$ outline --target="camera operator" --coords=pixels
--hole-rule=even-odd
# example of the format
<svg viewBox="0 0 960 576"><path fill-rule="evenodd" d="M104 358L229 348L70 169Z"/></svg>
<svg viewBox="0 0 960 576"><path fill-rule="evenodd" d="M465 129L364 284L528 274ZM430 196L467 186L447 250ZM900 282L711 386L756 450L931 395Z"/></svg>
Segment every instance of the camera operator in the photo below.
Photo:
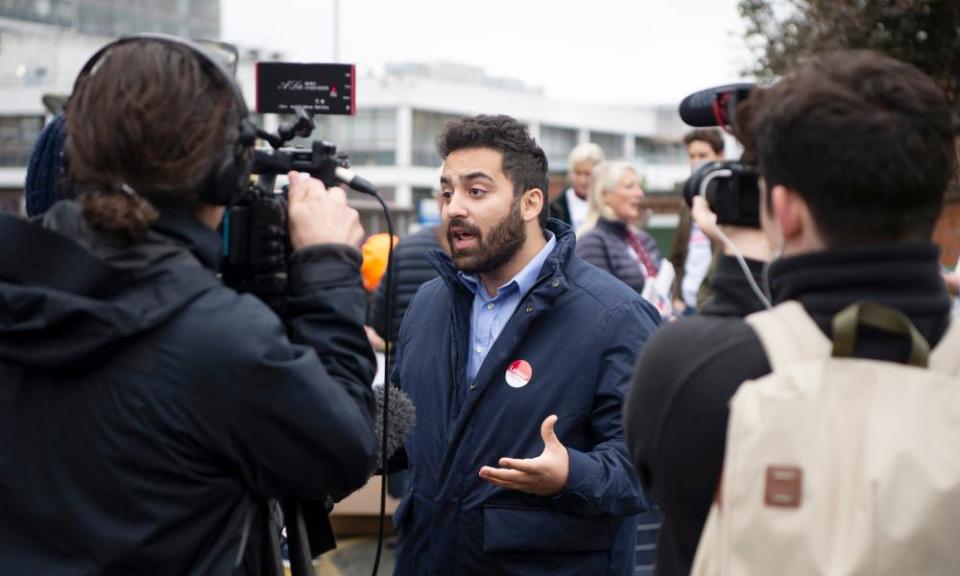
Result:
<svg viewBox="0 0 960 576"><path fill-rule="evenodd" d="M58 202L44 216L43 227L10 217L0 218L0 542L0 564L5 575L261 573L267 530L262 502L268 498L303 498L311 537L330 532L322 503L327 496L338 498L364 484L372 468L375 445L371 383L376 365L363 329L364 303L357 246L363 234L357 212L346 205L344 192L291 172L288 233L293 248L285 318L281 320L261 301L224 287L215 275L222 244L216 230L225 208L211 202L211 187L223 185L223 164L248 157L253 140L240 141L241 105L230 77L184 40L156 37L116 41L77 83L67 111L69 174L83 192L77 199ZM240 187L248 176L241 171L234 183Z"/></svg>
<svg viewBox="0 0 960 576"><path fill-rule="evenodd" d="M938 250L931 240L948 182L955 175L956 161L949 105L931 80L914 67L872 52L848 51L828 54L803 66L768 90L756 90L737 110L735 127L749 157L755 157L761 177L760 212L762 227L779 257L769 268L769 286L774 304L796 299L826 335L831 336L831 319L841 310L862 298L905 313L932 348L948 327L950 303L939 273ZM658 575L688 574L717 487L723 462L729 400L742 382L769 374L771 366L755 331L737 317L751 311L746 291L739 304L727 302L723 317L693 317L668 325L654 336L640 357L624 414L631 457L644 486L664 510L665 519L658 548ZM863 329L854 356L906 363L910 340ZM718 275L714 289L723 292L730 276Z"/></svg>

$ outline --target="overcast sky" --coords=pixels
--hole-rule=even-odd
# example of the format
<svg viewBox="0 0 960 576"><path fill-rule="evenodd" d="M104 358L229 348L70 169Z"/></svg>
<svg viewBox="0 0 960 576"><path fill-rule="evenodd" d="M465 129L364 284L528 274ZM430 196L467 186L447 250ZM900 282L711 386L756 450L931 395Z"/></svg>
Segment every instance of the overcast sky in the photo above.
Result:
<svg viewBox="0 0 960 576"><path fill-rule="evenodd" d="M491 75L517 78L530 85L543 87L549 96L566 100L614 104L669 104L698 89L739 79L751 59L742 38L743 26L736 9L736 0L487 0L468 2L458 0L340 0L340 32L339 61L357 64L358 72L381 71L385 62L456 62L481 66ZM283 52L288 61L333 61L333 0L221 0L222 36L226 41Z"/></svg>

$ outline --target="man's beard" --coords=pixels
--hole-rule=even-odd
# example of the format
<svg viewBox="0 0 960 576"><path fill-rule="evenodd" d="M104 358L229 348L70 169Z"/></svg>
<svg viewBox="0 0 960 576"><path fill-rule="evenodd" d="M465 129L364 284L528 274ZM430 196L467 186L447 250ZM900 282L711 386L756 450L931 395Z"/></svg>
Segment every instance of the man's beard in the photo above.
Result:
<svg viewBox="0 0 960 576"><path fill-rule="evenodd" d="M447 238L451 251L451 255L457 269L467 274L482 274L496 269L510 261L518 252L526 241L526 231L520 210L519 197L513 202L510 212L489 230L489 238L485 240L478 228L459 218L450 220L447 225ZM474 236L476 240L476 246L468 250L459 250L455 248L454 236L450 231L454 226Z"/></svg>

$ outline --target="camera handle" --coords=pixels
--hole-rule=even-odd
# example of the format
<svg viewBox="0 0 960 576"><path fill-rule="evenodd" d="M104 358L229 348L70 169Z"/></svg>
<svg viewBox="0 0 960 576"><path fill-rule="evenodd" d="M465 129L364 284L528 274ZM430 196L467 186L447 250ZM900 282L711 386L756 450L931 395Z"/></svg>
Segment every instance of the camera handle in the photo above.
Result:
<svg viewBox="0 0 960 576"><path fill-rule="evenodd" d="M275 149L281 148L290 140L298 136L306 138L311 135L315 127L313 121L311 113L307 112L301 106L295 106L292 108L296 118L293 122L281 124L276 134L274 134L257 127L257 136L266 141Z"/></svg>

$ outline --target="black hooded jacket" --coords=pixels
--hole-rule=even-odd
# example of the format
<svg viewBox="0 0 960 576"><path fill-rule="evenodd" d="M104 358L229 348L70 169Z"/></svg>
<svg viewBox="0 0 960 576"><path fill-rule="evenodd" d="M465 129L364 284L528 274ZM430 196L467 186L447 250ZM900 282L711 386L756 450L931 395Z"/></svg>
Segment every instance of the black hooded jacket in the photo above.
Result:
<svg viewBox="0 0 960 576"><path fill-rule="evenodd" d="M375 365L363 328L364 304L356 249L322 245L297 252L291 265L287 325L255 297L240 295L220 284L214 272L219 254L219 237L189 216L164 213L143 242L130 248L88 231L78 205L61 201L45 216L46 231L9 216L0 217L0 374L0 572L6 575L178 574L232 574L257 565L265 527L255 510L263 499L289 496L315 500L344 495L366 482L375 451L371 382Z"/></svg>

